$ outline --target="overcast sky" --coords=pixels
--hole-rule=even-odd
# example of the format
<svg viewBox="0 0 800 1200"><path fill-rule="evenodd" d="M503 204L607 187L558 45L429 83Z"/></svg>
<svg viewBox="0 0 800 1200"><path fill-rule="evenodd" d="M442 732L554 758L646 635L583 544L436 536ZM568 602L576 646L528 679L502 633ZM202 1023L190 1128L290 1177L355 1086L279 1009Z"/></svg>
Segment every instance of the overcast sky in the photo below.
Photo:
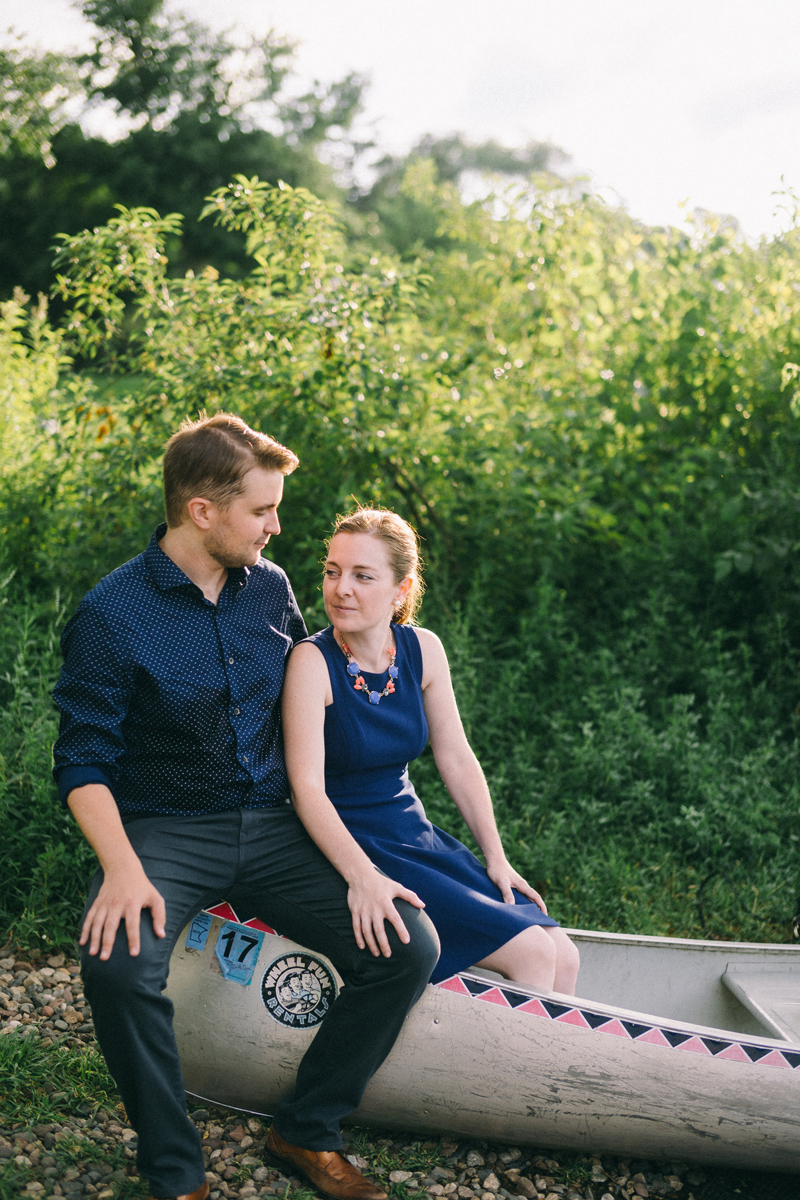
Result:
<svg viewBox="0 0 800 1200"><path fill-rule="evenodd" d="M681 202L735 216L751 237L774 231L786 221L774 216L781 179L800 191L800 0L401 0L186 0L176 5L210 26L264 34L270 27L300 42L296 62L301 79L333 80L354 69L371 77L366 110L381 145L392 151L404 151L423 134L460 131L474 139L493 137L514 145L533 139L554 141L572 156L571 169L588 175L609 199L619 199L634 216L651 223L679 223ZM12 25L45 48L86 45L89 30L69 0L0 0L0 28Z"/></svg>

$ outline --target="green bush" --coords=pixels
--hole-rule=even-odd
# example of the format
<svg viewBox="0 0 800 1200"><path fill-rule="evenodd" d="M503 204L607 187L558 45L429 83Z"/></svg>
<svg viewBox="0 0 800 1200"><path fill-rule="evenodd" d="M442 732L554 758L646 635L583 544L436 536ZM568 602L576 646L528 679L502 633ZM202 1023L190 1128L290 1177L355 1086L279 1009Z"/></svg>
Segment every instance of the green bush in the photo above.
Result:
<svg viewBox="0 0 800 1200"><path fill-rule="evenodd" d="M165 440L184 416L225 407L295 448L302 464L288 483L275 555L289 571L310 626L323 624L318 584L321 541L334 515L356 499L386 503L413 520L424 537L430 584L424 619L446 637L469 734L487 770L511 854L568 922L650 931L783 938L796 889L798 650L800 401L793 394L800 368L798 229L755 247L710 218L686 232L647 229L589 196L531 188L469 206L418 162L402 186L438 234L417 261L351 254L331 211L311 193L240 178L210 197L205 217L246 238L253 269L243 278L169 277L164 247L180 222L147 209L125 210L106 226L65 239L59 260L62 321L56 329L19 297L4 308L0 350L9 382L0 393L0 517L9 601L2 610L4 868L10 883L4 917L24 937L65 938L75 919L90 857L52 799L48 755L55 722L47 693L56 675L55 633L67 608L101 575L142 549L160 513L159 461ZM442 824L459 829L428 758L415 769L427 805Z"/></svg>
<svg viewBox="0 0 800 1200"><path fill-rule="evenodd" d="M565 621L563 601L551 591L543 591L537 613L524 621L521 638L502 644L471 616L440 628L449 647L459 703L472 744L485 769L509 857L541 891L560 920L579 927L686 936L721 936L760 941L787 940L796 901L799 798L797 730L782 720L780 697L754 677L747 647L725 648L719 636L702 642L688 627L683 644L677 637L670 648L687 675L693 666L699 694L666 693L662 678L663 657L654 639L641 633L658 625L658 613L630 613L613 646L582 647ZM411 773L432 819L470 842L470 837L439 780L429 751Z"/></svg>
<svg viewBox="0 0 800 1200"><path fill-rule="evenodd" d="M87 884L94 867L92 853L69 814L58 803L51 772L51 749L57 730L57 715L49 693L58 671L58 631L67 614L58 597L48 605L18 596L9 601L9 578L4 579L0 595L0 735L0 874L4 880L0 905L0 927L11 930L22 945L65 945L73 939Z"/></svg>

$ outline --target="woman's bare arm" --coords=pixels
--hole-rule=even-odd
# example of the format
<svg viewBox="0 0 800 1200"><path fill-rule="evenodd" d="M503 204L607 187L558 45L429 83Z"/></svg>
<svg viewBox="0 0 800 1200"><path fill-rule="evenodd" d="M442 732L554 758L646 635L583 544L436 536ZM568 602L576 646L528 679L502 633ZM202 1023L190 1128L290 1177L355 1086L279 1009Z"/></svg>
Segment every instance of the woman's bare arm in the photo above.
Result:
<svg viewBox="0 0 800 1200"><path fill-rule="evenodd" d="M451 796L476 840L484 856L489 876L500 890L506 902L514 903L512 887L534 901L546 912L543 898L508 864L497 827L488 786L480 765L466 738L453 690L448 661L441 640L429 630L417 629L423 658L423 697L429 729L429 738L437 768Z"/></svg>
<svg viewBox="0 0 800 1200"><path fill-rule="evenodd" d="M295 809L311 837L348 884L348 899L357 943L361 949L366 945L375 956L391 954L384 923L388 919L404 944L411 940L393 900L399 897L420 908L425 906L416 894L380 873L347 829L325 791L324 770L325 763L324 726L326 701L331 702L330 683L324 656L314 645L306 643L297 646L289 657L283 689L283 732L286 762Z"/></svg>

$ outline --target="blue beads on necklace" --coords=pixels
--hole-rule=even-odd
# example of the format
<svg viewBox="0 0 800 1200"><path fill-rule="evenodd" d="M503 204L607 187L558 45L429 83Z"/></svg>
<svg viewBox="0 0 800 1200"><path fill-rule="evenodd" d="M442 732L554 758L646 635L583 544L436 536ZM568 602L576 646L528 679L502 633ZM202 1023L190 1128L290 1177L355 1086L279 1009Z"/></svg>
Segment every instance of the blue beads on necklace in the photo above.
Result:
<svg viewBox="0 0 800 1200"><path fill-rule="evenodd" d="M342 638L341 647L348 661L346 669L347 673L354 678L354 689L366 692L369 704L378 705L383 697L392 694L395 690L395 681L399 675L399 670L395 664L396 654L396 648L390 644L389 648L390 662L388 673L389 677L385 688L381 691L370 689L360 671L359 665L353 658L352 654L347 645Z"/></svg>

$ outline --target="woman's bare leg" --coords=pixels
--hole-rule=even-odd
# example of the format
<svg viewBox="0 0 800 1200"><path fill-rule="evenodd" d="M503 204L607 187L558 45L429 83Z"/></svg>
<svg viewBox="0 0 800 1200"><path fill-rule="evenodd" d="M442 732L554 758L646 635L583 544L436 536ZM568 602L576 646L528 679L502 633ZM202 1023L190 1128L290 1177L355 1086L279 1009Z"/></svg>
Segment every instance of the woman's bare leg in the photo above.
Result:
<svg viewBox="0 0 800 1200"><path fill-rule="evenodd" d="M545 928L540 926L530 926L475 965L498 972L506 978L513 979L532 987L553 990L556 970L557 945L545 934Z"/></svg>
<svg viewBox="0 0 800 1200"><path fill-rule="evenodd" d="M564 932L558 927L530 926L475 965L498 972L509 980L515 980L527 986L574 995L579 965L579 955L577 949Z"/></svg>
<svg viewBox="0 0 800 1200"><path fill-rule="evenodd" d="M577 947L560 927L541 927L556 945L556 967L554 979L553 990L571 996L575 995L580 962L580 955Z"/></svg>

